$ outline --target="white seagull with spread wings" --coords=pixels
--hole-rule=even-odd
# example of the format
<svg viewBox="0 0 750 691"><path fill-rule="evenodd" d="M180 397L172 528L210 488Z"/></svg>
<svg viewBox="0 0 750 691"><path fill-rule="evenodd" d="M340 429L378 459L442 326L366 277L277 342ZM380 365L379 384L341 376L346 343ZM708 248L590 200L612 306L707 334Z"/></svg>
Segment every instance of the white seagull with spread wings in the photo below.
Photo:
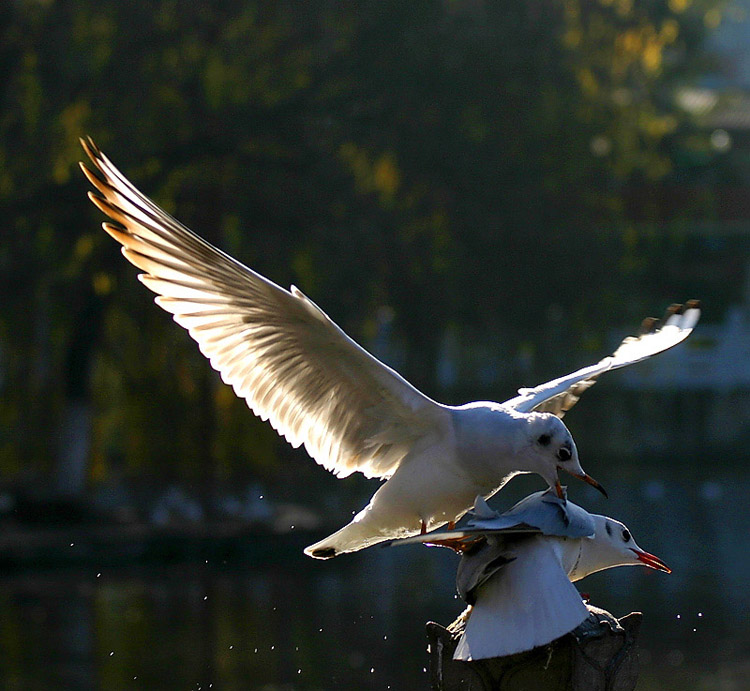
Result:
<svg viewBox="0 0 750 691"><path fill-rule="evenodd" d="M558 470L564 470L602 490L599 484L582 470L573 438L560 419L602 372L637 362L676 345L689 335L700 313L696 302L673 310L664 324L653 324L642 336L627 338L615 353L597 364L533 389L523 389L507 403L477 402L453 408L431 400L349 338L321 309L295 287L285 290L203 240L137 190L90 139L81 143L100 175L80 165L98 193L88 193L92 201L116 223L103 223L104 229L121 244L124 256L143 272L138 278L159 296L155 299L197 342L202 353L252 411L270 424L295 447L303 445L314 461L343 478L358 470L366 476L387 479L364 509L344 528L304 550L312 557L327 558L361 549L388 539L403 537L458 520L472 505L476 496L490 496L518 473L537 473L560 493Z"/></svg>

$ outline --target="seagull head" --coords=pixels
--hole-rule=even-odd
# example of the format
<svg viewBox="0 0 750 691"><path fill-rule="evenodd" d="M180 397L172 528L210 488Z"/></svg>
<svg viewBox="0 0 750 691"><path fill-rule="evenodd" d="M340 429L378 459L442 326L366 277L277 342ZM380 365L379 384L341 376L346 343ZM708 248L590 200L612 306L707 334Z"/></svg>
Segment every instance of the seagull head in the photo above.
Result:
<svg viewBox="0 0 750 691"><path fill-rule="evenodd" d="M558 471L562 470L590 484L607 497L607 493L603 486L584 471L581 467L576 446L571 434L560 418L550 413L531 413L528 417L532 456L537 461L538 472L556 492L559 499L565 499Z"/></svg>
<svg viewBox="0 0 750 691"><path fill-rule="evenodd" d="M597 571L617 566L636 565L642 564L654 569L671 573L671 569L659 558L641 549L634 540L630 531L623 523L608 517L597 515L593 515L595 530L593 537L583 538L581 542L581 552L573 571L570 575L571 580L577 580Z"/></svg>

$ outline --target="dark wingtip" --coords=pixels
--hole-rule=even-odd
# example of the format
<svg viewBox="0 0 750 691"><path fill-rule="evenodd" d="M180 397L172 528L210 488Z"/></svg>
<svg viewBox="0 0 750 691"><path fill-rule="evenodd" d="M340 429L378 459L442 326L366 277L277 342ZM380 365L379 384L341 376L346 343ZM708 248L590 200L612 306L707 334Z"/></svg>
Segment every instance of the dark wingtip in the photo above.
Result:
<svg viewBox="0 0 750 691"><path fill-rule="evenodd" d="M319 548L311 552L311 556L315 558L322 559L329 559L335 557L337 553L334 547L326 547L324 548Z"/></svg>
<svg viewBox="0 0 750 691"><path fill-rule="evenodd" d="M641 336L652 333L656 328L659 323L659 319L652 317L646 317L642 322L639 330L638 335Z"/></svg>

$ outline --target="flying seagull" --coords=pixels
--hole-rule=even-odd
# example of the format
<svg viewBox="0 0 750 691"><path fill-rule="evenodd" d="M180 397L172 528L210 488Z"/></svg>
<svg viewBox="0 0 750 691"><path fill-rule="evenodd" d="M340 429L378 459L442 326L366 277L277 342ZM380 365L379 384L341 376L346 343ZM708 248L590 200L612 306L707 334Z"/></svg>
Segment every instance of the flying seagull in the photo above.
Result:
<svg viewBox="0 0 750 691"><path fill-rule="evenodd" d="M296 448L302 444L313 459L341 478L357 472L387 480L347 526L305 550L310 557L327 558L456 521L470 508L476 495L490 496L518 473L536 473L560 493L558 473L562 469L603 491L600 485L582 470L573 437L560 419L602 372L636 362L674 346L688 336L700 314L696 302L674 310L664 324L654 324L640 337L626 339L615 354L599 363L533 389L525 389L507 403L475 402L454 408L434 402L348 337L319 307L294 286L285 290L200 238L141 193L89 139L81 143L98 173L81 164L83 171L96 190L88 196L114 223L104 222L104 230L121 243L124 256L143 272L138 278L157 295L156 302L190 333L213 366L256 415L267 421Z"/></svg>
<svg viewBox="0 0 750 691"><path fill-rule="evenodd" d="M572 582L598 571L617 566L642 564L667 573L672 571L659 558L640 549L625 524L608 517L590 514L570 501L564 501L549 489L528 496L504 514L496 513L479 496L465 526L461 529L441 530L391 543L395 545L419 542L447 545L464 552L457 574L457 586L460 596L471 605L465 629L454 654L454 659L469 661L515 654L546 644L573 630L590 614Z"/></svg>

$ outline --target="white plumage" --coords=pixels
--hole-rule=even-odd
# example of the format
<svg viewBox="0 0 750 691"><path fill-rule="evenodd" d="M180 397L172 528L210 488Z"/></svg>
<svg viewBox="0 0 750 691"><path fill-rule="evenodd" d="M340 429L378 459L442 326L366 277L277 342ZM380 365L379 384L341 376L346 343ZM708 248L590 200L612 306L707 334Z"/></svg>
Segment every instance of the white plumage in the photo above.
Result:
<svg viewBox="0 0 750 691"><path fill-rule="evenodd" d="M349 525L306 550L311 556L326 558L458 519L470 507L475 495L489 496L516 473L539 473L550 486L559 486L558 469L564 469L598 487L581 468L573 439L560 418L601 372L635 362L677 344L690 333L699 313L696 305L670 318L664 326L623 344L616 354L598 364L536 388L525 390L506 404L482 402L459 407L444 406L430 399L348 337L322 310L296 288L286 291L200 238L139 192L89 140L81 143L100 175L81 167L99 193L88 193L93 202L116 223L104 223L104 229L122 245L125 258L145 272L139 279L157 295L156 302L187 330L225 382L295 447L302 445L315 461L342 478L356 471L388 480Z"/></svg>
<svg viewBox="0 0 750 691"><path fill-rule="evenodd" d="M572 582L598 571L617 566L642 564L666 572L671 571L661 560L639 548L626 526L611 518L592 514L547 490L530 495L504 514L494 512L479 498L465 526L455 530L443 530L402 540L394 544L426 543L445 544L464 551L457 575L457 587L460 595L472 606L465 629L454 654L454 659L469 661L515 654L546 644L575 629L589 614Z"/></svg>
<svg viewBox="0 0 750 691"><path fill-rule="evenodd" d="M573 630L587 618L588 611L580 595L567 576L564 565L576 548L557 539L535 536L519 542L510 553L513 560L486 582L478 592L464 631L454 653L454 659L469 661L509 655L529 650L552 641Z"/></svg>

